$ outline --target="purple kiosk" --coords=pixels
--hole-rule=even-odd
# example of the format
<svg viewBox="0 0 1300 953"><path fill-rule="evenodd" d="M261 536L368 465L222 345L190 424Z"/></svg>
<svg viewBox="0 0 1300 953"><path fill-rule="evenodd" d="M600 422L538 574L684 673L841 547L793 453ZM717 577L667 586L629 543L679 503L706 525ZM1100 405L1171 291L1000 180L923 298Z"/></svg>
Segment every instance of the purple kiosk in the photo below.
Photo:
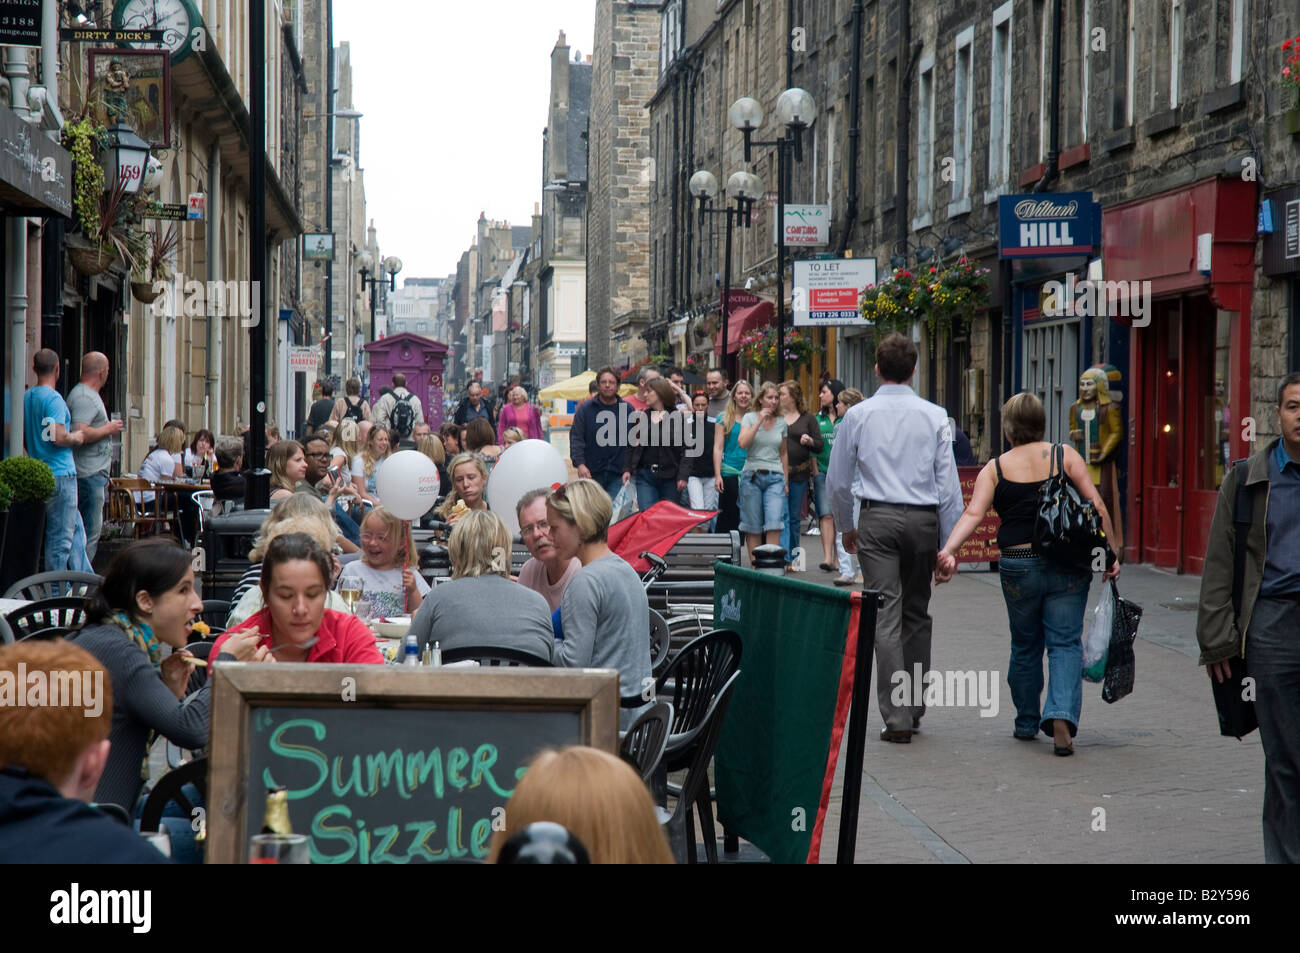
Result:
<svg viewBox="0 0 1300 953"><path fill-rule="evenodd" d="M372 393L377 394L382 387L390 387L393 373L403 373L406 378L406 387L421 401L425 419L435 434L443 421L443 376L447 345L410 333L399 333L365 345L367 355Z"/></svg>

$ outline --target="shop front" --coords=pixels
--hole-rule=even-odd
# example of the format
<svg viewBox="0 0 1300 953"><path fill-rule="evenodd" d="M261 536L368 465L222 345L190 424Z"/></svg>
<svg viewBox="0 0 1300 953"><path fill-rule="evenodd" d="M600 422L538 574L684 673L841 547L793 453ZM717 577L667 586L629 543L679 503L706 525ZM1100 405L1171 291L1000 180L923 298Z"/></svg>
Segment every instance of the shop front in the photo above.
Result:
<svg viewBox="0 0 1300 953"><path fill-rule="evenodd" d="M1129 378L1126 406L1130 478L1127 482L1126 558L1181 572L1201 573L1211 520L1223 474L1232 461L1249 453L1250 373L1250 316L1256 233L1256 187L1238 179L1209 179L1159 195L1106 209L1103 214L1103 258L1113 320L1130 327Z"/></svg>
<svg viewBox="0 0 1300 953"><path fill-rule="evenodd" d="M1300 185L1265 193L1260 221L1260 230L1263 234L1263 274L1281 285L1282 303L1288 318L1285 329L1287 348L1273 357L1273 376L1282 376L1291 371L1300 370ZM1285 366L1278 366L1281 360L1286 360Z"/></svg>

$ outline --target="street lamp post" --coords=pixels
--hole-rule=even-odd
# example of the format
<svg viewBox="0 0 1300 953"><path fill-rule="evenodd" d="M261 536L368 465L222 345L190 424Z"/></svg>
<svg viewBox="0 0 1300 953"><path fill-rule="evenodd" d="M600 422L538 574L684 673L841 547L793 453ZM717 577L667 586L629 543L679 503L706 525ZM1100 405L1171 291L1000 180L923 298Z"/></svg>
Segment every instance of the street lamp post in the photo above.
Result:
<svg viewBox="0 0 1300 953"><path fill-rule="evenodd" d="M758 102L749 97L743 97L731 105L728 115L732 125L741 131L744 137L744 158L746 163L751 162L751 146L774 146L777 155L778 197L777 225L778 241L777 284L777 342L778 380L785 379L784 326L785 311L784 298L784 274L786 251L784 231L784 214L790 174L787 163L791 155L795 162L802 162L802 132L811 122L815 113L815 103L810 93L794 86L781 93L777 100L776 113L786 130L785 135L773 140L755 140L751 136L762 125L763 111Z"/></svg>
<svg viewBox="0 0 1300 953"><path fill-rule="evenodd" d="M726 217L724 273L721 307L722 337L721 345L723 366L728 360L728 342L730 307L729 295L731 282L733 224L739 222L749 229L753 204L763 193L763 185L758 177L746 171L737 171L729 178L726 192L735 204L716 209L710 207L718 194L718 183L712 173L706 170L698 170L692 176L689 183L690 194L698 201L699 224L702 228L706 214L721 215Z"/></svg>
<svg viewBox="0 0 1300 953"><path fill-rule="evenodd" d="M251 472L246 479L245 508L249 510L269 508L270 500L270 472L265 469L266 433L265 428L266 394L265 316L266 310L266 225L265 221L266 61L265 0L249 0L249 165L250 279L255 299L254 319L250 331L250 459L245 462Z"/></svg>
<svg viewBox="0 0 1300 953"><path fill-rule="evenodd" d="M377 291L376 286L383 279L379 274L372 272L375 263L369 252L363 252L358 256L359 270L363 289L368 283L370 292L370 319L369 340L372 344L375 340L375 330ZM402 269L401 259L393 255L382 260L379 267L388 275L389 291L395 291L396 276Z"/></svg>

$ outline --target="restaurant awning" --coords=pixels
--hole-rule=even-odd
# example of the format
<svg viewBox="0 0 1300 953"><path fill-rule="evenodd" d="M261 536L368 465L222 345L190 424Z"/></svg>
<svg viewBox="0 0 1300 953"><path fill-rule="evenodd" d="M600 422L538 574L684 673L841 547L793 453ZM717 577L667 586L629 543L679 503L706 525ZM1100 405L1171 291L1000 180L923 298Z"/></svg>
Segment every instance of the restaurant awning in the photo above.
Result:
<svg viewBox="0 0 1300 953"><path fill-rule="evenodd" d="M735 354L739 349L741 337L772 322L775 309L772 301L762 301L755 305L733 311L729 317L727 332L727 354ZM715 354L722 354L722 334L719 330L714 349Z"/></svg>

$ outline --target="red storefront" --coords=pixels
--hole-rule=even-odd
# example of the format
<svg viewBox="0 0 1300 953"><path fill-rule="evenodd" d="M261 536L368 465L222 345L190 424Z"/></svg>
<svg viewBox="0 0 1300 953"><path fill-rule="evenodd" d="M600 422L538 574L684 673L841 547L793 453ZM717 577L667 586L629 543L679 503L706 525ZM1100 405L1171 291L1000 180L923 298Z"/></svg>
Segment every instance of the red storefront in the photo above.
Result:
<svg viewBox="0 0 1300 953"><path fill-rule="evenodd" d="M1126 409L1128 443L1125 558L1190 573L1201 573L1212 514L1226 465L1250 452L1242 433L1250 402L1250 314L1255 252L1257 196L1255 182L1217 178L1103 210L1103 256L1105 281L1150 282L1150 310L1143 316L1111 318L1131 327ZM1111 312L1124 308L1123 300L1115 300Z"/></svg>

